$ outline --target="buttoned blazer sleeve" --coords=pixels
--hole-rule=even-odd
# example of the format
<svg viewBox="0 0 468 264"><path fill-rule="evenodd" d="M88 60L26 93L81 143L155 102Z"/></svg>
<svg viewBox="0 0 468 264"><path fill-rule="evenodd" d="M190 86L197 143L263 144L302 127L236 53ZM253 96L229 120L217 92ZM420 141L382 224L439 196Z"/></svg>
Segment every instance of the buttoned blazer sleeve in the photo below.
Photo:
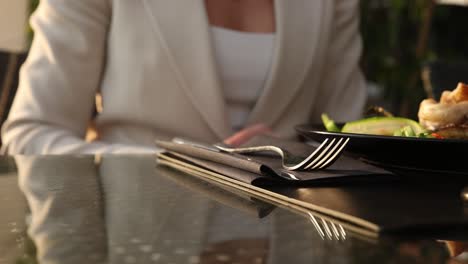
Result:
<svg viewBox="0 0 468 264"><path fill-rule="evenodd" d="M320 113L326 113L332 118L338 121L349 121L360 117L366 102L366 83L359 64L362 52L362 41L360 33L359 24L360 19L359 12L359 0L333 1L335 6L334 12L332 18L332 26L329 35L324 67L322 69L322 80L319 86L318 100L310 120L320 120Z"/></svg>
<svg viewBox="0 0 468 264"><path fill-rule="evenodd" d="M16 154L43 154L122 152L154 152L154 148L123 145L107 144L103 142L97 142L89 143L84 140L88 124L92 114L96 92L99 88L103 71L105 67L107 34L112 12L111 2L107 0L42 0L37 10L31 18L31 24L35 34L34 40L27 59L20 73L20 82L15 100L8 119L2 127L3 153Z"/></svg>

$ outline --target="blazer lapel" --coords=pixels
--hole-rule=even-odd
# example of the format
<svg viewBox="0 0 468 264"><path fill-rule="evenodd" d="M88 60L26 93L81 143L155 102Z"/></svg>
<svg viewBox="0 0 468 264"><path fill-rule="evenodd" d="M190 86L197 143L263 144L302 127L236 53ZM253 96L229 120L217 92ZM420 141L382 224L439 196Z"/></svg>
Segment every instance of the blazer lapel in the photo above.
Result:
<svg viewBox="0 0 468 264"><path fill-rule="evenodd" d="M265 84L264 91L249 117L248 124L252 124L260 122L273 126L291 103L306 77L314 59L320 36L322 13L326 0L296 0L292 1L286 0L275 0L276 24L276 47L269 76Z"/></svg>
<svg viewBox="0 0 468 264"><path fill-rule="evenodd" d="M179 83L184 90L196 109L200 112L207 124L220 139L224 138L230 135L232 131L230 127L225 108L225 103L215 63L209 25L203 0L192 0L188 1L170 0L143 0L148 14L151 20L154 32L165 47L169 60L177 75Z"/></svg>

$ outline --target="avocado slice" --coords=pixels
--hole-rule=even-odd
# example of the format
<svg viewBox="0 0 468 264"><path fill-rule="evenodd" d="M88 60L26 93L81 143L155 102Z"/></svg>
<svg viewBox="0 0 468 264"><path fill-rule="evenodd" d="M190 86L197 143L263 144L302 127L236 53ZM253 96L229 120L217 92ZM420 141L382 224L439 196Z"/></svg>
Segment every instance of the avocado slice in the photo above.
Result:
<svg viewBox="0 0 468 264"><path fill-rule="evenodd" d="M396 131L400 131L404 128L406 128L402 131L411 131L411 134L418 135L427 132L419 123L413 120L405 118L399 117L371 117L350 122L346 123L342 128L341 132L346 133L354 133L363 134L380 135L393 136Z"/></svg>

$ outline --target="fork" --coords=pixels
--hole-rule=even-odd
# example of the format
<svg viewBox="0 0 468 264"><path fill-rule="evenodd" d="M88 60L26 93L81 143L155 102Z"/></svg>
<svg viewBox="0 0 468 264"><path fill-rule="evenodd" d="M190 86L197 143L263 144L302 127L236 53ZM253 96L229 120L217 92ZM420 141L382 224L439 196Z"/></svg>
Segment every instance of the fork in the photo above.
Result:
<svg viewBox="0 0 468 264"><path fill-rule="evenodd" d="M203 149L216 152L223 152L222 150L218 148L213 145L210 145L205 143L197 142L189 139L179 138L177 137L172 139L172 142L178 144L185 145L189 145L193 147L197 147ZM271 169L277 176L290 180L299 180L295 175L287 170L283 169L273 168L268 168ZM231 155L235 155L235 156L244 160L250 161L252 160L250 157L242 155L235 153L230 153ZM220 143L219 146L221 146Z"/></svg>
<svg viewBox="0 0 468 264"><path fill-rule="evenodd" d="M267 146L246 147L240 148L233 148L219 144L213 145L220 150L230 153L236 153L240 154L272 151L278 154L282 157L282 165L284 169L292 171L297 170L307 171L324 169L334 163L342 152L350 139L348 138L341 138L337 140L336 138L330 139L327 138L316 148L317 149L306 158L295 155L286 150L276 146L267 145Z"/></svg>
<svg viewBox="0 0 468 264"><path fill-rule="evenodd" d="M333 239L345 241L347 237L347 236L346 232L341 224L335 223L331 221L330 220L328 225L327 222L324 218L320 218L320 220L317 220L317 219L312 213L308 212L308 215L312 224L313 224L321 238L324 240L326 239L324 238L328 238L328 240L335 240Z"/></svg>

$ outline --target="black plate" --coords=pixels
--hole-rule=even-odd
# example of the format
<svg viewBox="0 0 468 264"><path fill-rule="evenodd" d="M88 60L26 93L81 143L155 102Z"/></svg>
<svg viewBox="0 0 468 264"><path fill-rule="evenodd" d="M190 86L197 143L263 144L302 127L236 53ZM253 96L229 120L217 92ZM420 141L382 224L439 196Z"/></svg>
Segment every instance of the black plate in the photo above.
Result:
<svg viewBox="0 0 468 264"><path fill-rule="evenodd" d="M373 164L401 173L411 171L419 175L429 174L466 175L468 176L468 140L416 138L345 133L330 132L326 131L323 125L300 125L295 127L296 131L301 135L309 139L321 142L327 138L341 138L346 137L350 138L345 150L349 154L358 157Z"/></svg>

